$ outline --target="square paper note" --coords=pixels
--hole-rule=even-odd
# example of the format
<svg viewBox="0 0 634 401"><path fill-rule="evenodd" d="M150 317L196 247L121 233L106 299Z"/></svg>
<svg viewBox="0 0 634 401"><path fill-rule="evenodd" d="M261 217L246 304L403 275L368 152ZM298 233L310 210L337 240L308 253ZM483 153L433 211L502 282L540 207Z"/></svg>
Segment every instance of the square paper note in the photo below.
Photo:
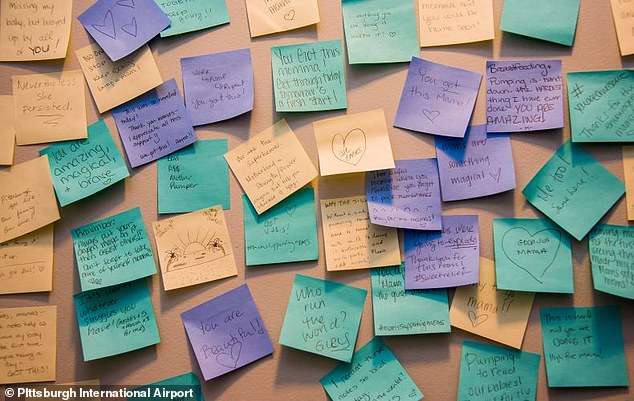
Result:
<svg viewBox="0 0 634 401"><path fill-rule="evenodd" d="M621 56L625 56L634 54L634 5L633 3L621 0L610 0L613 17L620 49Z"/></svg>
<svg viewBox="0 0 634 401"><path fill-rule="evenodd" d="M158 1L157 3L164 13L171 19L171 25L159 33L162 38L212 27L228 23L230 20L225 0L200 0L178 1Z"/></svg>
<svg viewBox="0 0 634 401"><path fill-rule="evenodd" d="M446 2L446 0L418 0L420 23L420 39L422 47L459 44L489 40L494 39L494 25L493 0L479 0Z"/></svg>
<svg viewBox="0 0 634 401"><path fill-rule="evenodd" d="M596 226L590 233L588 243L594 286L596 290L634 300L634 227L601 224Z"/></svg>
<svg viewBox="0 0 634 401"><path fill-rule="evenodd" d="M572 46L574 39L579 9L581 0L535 0L528 2L524 0L505 0L500 26L502 31L518 34L568 46Z"/></svg>
<svg viewBox="0 0 634 401"><path fill-rule="evenodd" d="M298 2L286 0L246 0L248 19L251 37L286 31L318 23L320 20L317 0L303 0Z"/></svg>

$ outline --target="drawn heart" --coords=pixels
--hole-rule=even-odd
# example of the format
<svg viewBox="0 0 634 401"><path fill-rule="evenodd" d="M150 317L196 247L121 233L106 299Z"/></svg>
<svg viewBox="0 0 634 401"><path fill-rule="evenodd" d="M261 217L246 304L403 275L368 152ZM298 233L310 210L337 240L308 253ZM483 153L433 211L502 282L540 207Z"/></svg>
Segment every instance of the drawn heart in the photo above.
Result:
<svg viewBox="0 0 634 401"><path fill-rule="evenodd" d="M425 108L423 108L422 111L423 115L433 123L436 118L440 116L440 111L436 110L429 110Z"/></svg>
<svg viewBox="0 0 634 401"><path fill-rule="evenodd" d="M497 174L489 173L490 176L498 183L500 182L501 174L501 168L498 168Z"/></svg>
<svg viewBox="0 0 634 401"><path fill-rule="evenodd" d="M111 10L108 10L105 15L102 25L96 24L91 24L92 28L93 28L104 35L116 40L116 35L113 15Z"/></svg>
<svg viewBox="0 0 634 401"><path fill-rule="evenodd" d="M238 363L238 360L240 356L242 347L242 342L236 342L231 346L230 353L221 353L217 354L216 359L219 364L228 368L235 369Z"/></svg>
<svg viewBox="0 0 634 401"><path fill-rule="evenodd" d="M286 213L290 216L292 217L295 212L298 206L294 205L286 208Z"/></svg>
<svg viewBox="0 0 634 401"><path fill-rule="evenodd" d="M135 17L133 17L132 22L128 24L122 25L121 28L123 31L134 37L138 36L137 35L137 22Z"/></svg>
<svg viewBox="0 0 634 401"><path fill-rule="evenodd" d="M296 10L292 9L282 17L286 20L289 21L290 21L294 20L295 15L295 11Z"/></svg>
<svg viewBox="0 0 634 401"><path fill-rule="evenodd" d="M349 131L344 137L342 134L338 133L332 138L331 149L335 158L339 160L352 165L356 165L360 162L364 155L366 150L366 136L364 131L358 127Z"/></svg>
<svg viewBox="0 0 634 401"><path fill-rule="evenodd" d="M483 314L477 315L475 311L471 310L468 315L471 322L474 328L488 320L489 316L487 314Z"/></svg>
<svg viewBox="0 0 634 401"><path fill-rule="evenodd" d="M543 277L554 262L561 244L561 232L554 228L545 229L532 233L522 227L515 227L505 232L502 238L502 249L507 258L515 265L526 272L534 279L541 284Z"/></svg>
<svg viewBox="0 0 634 401"><path fill-rule="evenodd" d="M134 0L118 0L117 2L116 0L116 5L117 5L130 8L135 8L135 4Z"/></svg>

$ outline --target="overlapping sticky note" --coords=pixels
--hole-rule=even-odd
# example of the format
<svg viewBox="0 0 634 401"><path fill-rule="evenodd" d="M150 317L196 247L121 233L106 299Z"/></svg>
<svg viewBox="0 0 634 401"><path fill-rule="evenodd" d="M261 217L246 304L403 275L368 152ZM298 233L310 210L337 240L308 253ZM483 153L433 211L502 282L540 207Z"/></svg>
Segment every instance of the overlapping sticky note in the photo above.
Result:
<svg viewBox="0 0 634 401"><path fill-rule="evenodd" d="M203 375L205 381L209 380L237 369L273 353L273 347L259 312L247 285L243 285L182 313L181 317L191 345Z"/></svg>
<svg viewBox="0 0 634 401"><path fill-rule="evenodd" d="M282 32L318 23L320 20L317 0L304 0L300 2L281 0L274 1L268 0L246 0L246 6L251 37L261 36L273 33Z"/></svg>
<svg viewBox="0 0 634 401"><path fill-rule="evenodd" d="M610 0L612 13L620 50L621 57L634 54L634 4L621 0Z"/></svg>
<svg viewBox="0 0 634 401"><path fill-rule="evenodd" d="M15 133L14 110L13 97L6 95L0 95L0 165L12 165L14 158L16 137Z"/></svg>
<svg viewBox="0 0 634 401"><path fill-rule="evenodd" d="M482 41L494 39L494 24L492 0L477 0L454 2L447 2L443 0L419 0L418 4L420 20L420 41L422 47L449 45Z"/></svg>
<svg viewBox="0 0 634 401"><path fill-rule="evenodd" d="M539 39L567 46L572 46L574 40L579 9L581 0L559 0L555 1L545 0L535 0L528 2L521 0L505 0L500 26L503 31Z"/></svg>
<svg viewBox="0 0 634 401"><path fill-rule="evenodd" d="M156 401L174 401L176 398L180 401L204 401L202 390L198 377L194 373L191 372L172 377L152 383L145 386L135 388L133 391L142 391L145 397L127 397L127 401L143 401L149 398ZM184 395L181 397L177 396Z"/></svg>
<svg viewBox="0 0 634 401"><path fill-rule="evenodd" d="M158 5L171 21L170 25L159 33L161 37L166 37L195 31L229 23L230 20L225 0L191 0L186 2L178 1L157 1Z"/></svg>
<svg viewBox="0 0 634 401"><path fill-rule="evenodd" d="M634 146L623 146L622 153L624 176L625 185L626 191L626 201L627 219L631 221L634 220Z"/></svg>
<svg viewBox="0 0 634 401"><path fill-rule="evenodd" d="M592 272L594 287L597 290L630 299L634 299L634 228L630 226L607 225L602 224L597 226L590 232L588 246Z"/></svg>

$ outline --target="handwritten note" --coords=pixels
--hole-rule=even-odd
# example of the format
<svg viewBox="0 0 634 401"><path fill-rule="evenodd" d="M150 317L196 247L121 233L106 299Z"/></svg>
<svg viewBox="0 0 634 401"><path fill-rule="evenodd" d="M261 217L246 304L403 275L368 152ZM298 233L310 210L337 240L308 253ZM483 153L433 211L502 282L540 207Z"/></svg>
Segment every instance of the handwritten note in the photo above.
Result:
<svg viewBox="0 0 634 401"><path fill-rule="evenodd" d="M465 134L473 111L482 75L477 73L427 61L416 57L412 57L404 87L402 93L393 125L400 128L437 135L463 138Z"/></svg>
<svg viewBox="0 0 634 401"><path fill-rule="evenodd" d="M453 0L449 1L443 0L419 0L420 30L420 41L422 47L448 45L484 41L494 39L494 24L492 0L475 0L463 1Z"/></svg>
<svg viewBox="0 0 634 401"><path fill-rule="evenodd" d="M0 309L0 361L0 384L17 383L26 383L56 380L56 345L57 308L53 305L42 306L11 308Z"/></svg>
<svg viewBox="0 0 634 401"><path fill-rule="evenodd" d="M234 289L181 314L182 319L191 345L205 380L209 380L237 369L273 353L273 347L261 317L247 285L244 284Z"/></svg>
<svg viewBox="0 0 634 401"><path fill-rule="evenodd" d="M335 282L298 274L296 274L290 296L280 336L279 343L286 346L347 362L352 360L367 290Z"/></svg>
<svg viewBox="0 0 634 401"><path fill-rule="evenodd" d="M343 63L343 54L340 40L332 40L283 46L271 47L271 54L275 107L276 112L300 112L344 109L347 107L346 90Z"/></svg>
<svg viewBox="0 0 634 401"><path fill-rule="evenodd" d="M0 165L12 165L14 158L16 137L15 133L14 110L13 97L6 95L0 95Z"/></svg>
<svg viewBox="0 0 634 401"><path fill-rule="evenodd" d="M175 289L237 275L237 269L223 211L220 205L152 223L153 227L165 291Z"/></svg>
<svg viewBox="0 0 634 401"><path fill-rule="evenodd" d="M134 391L140 391L141 397L126 397L127 401L144 401L150 398L154 401L204 401L202 390L198 377L194 373L190 372L184 374L172 377L149 384L145 386L135 388Z"/></svg>
<svg viewBox="0 0 634 401"><path fill-rule="evenodd" d="M281 120L272 126L225 154L225 158L237 179L259 215L269 209L312 180L317 176L317 171L301 144L285 120Z"/></svg>
<svg viewBox="0 0 634 401"><path fill-rule="evenodd" d="M504 2L504 6L499 29L503 31L539 39L567 46L572 46L574 40L579 9L581 0L560 0L556 1L544 0L535 0L531 2L520 0L509 0Z"/></svg>
<svg viewBox="0 0 634 401"><path fill-rule="evenodd" d="M160 32L160 37L166 37L191 32L216 26L229 23L230 20L225 0L195 0L183 2L179 1L161 0L155 1L158 5L171 21L170 26Z"/></svg>
<svg viewBox="0 0 634 401"><path fill-rule="evenodd" d="M457 288L450 309L450 317L451 325L458 328L509 346L517 349L521 348L528 320L532 307L535 294L531 292L518 292L506 290L498 290L495 281L495 270L493 262L488 259L480 258L480 275L478 283L472 285Z"/></svg>
<svg viewBox="0 0 634 401"><path fill-rule="evenodd" d="M141 213L138 207L74 229L71 232L82 291L86 291L110 286L123 283L155 274L156 270L154 259Z"/></svg>
<svg viewBox="0 0 634 401"><path fill-rule="evenodd" d="M291 0L246 0L247 13L251 37L286 31L315 24L320 21L318 5L318 0L303 0L300 2L295 2Z"/></svg>
<svg viewBox="0 0 634 401"><path fill-rule="evenodd" d="M590 232L588 245L593 278L594 288L597 290L630 299L634 299L634 228L629 226L605 225L598 225Z"/></svg>
<svg viewBox="0 0 634 401"><path fill-rule="evenodd" d="M633 222L634 218L634 146L623 146L622 151L623 167L624 173L624 177L626 192L626 201L627 219Z"/></svg>
<svg viewBox="0 0 634 401"><path fill-rule="evenodd" d="M578 145L567 141L558 149L554 155L537 173L524 189L523 193L529 202L578 240L582 239L592 228L624 194L624 186L621 181L586 152ZM589 198L594 201L588 203Z"/></svg>
<svg viewBox="0 0 634 401"><path fill-rule="evenodd" d="M621 57L634 54L634 4L623 0L611 0L611 8L619 45Z"/></svg>

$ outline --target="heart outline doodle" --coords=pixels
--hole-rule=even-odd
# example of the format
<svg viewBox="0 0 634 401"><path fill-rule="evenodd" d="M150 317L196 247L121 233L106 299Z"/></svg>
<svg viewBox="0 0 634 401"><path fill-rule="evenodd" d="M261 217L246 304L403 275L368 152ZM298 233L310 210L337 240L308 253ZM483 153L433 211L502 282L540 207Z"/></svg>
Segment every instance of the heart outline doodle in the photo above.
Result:
<svg viewBox="0 0 634 401"><path fill-rule="evenodd" d="M425 117L433 123L434 123L434 120L440 116L441 112L438 110L431 110L424 108L422 108L422 112Z"/></svg>
<svg viewBox="0 0 634 401"><path fill-rule="evenodd" d="M216 361L218 364L228 368L235 369L237 366L239 358L241 354L242 346L242 342L239 341L232 344L231 348L229 353L224 352L216 355Z"/></svg>
<svg viewBox="0 0 634 401"><path fill-rule="evenodd" d="M121 30L130 35L134 37L137 37L138 31L137 26L137 22L135 17L133 17L131 22L129 24L125 24L121 26ZM128 29L133 28L133 31Z"/></svg>
<svg viewBox="0 0 634 401"><path fill-rule="evenodd" d="M360 128L355 128L347 132L345 137L340 133L338 133L332 137L331 144L331 150L335 158L345 163L357 166L365 154L367 146L367 141L365 132ZM361 141L356 149L352 152L347 148L348 141L356 141ZM352 157L349 155L353 153ZM345 159L347 155L348 159Z"/></svg>
<svg viewBox="0 0 634 401"><path fill-rule="evenodd" d="M108 10L104 16L102 24L91 24L92 28L96 30L104 35L109 37L112 39L116 39L116 33L114 19L112 11ZM111 27L111 31L107 31L106 28L108 28Z"/></svg>
<svg viewBox="0 0 634 401"><path fill-rule="evenodd" d="M296 9L291 9L285 14L284 14L283 18L288 21L293 21L296 13L295 10Z"/></svg>
<svg viewBox="0 0 634 401"><path fill-rule="evenodd" d="M288 216L292 217L294 213L295 213L297 209L297 205L293 205L291 206L287 206L285 211Z"/></svg>
<svg viewBox="0 0 634 401"><path fill-rule="evenodd" d="M489 172L489 175L498 183L500 182L501 174L501 168L498 168L497 174L492 174L494 173Z"/></svg>
<svg viewBox="0 0 634 401"><path fill-rule="evenodd" d="M468 314L469 319L471 323L474 328L487 321L489 317L489 315L487 314L483 314L477 315L475 311L471 310L470 310Z"/></svg>
<svg viewBox="0 0 634 401"><path fill-rule="evenodd" d="M505 232L502 237L502 250L505 255L509 261L524 271L535 280L541 284L544 282L541 280L546 273L555 261L556 257L561 246L561 232L554 228L547 228L539 230L532 234L526 228L522 227L515 227ZM552 231L556 233L557 239L557 246L555 250L552 255L550 262L545 266L538 278L533 273L523 266L515 261L513 257L507 251L505 245L505 240L510 232L514 231L516 230L523 230L531 238L536 236L541 233L548 231Z"/></svg>
<svg viewBox="0 0 634 401"><path fill-rule="evenodd" d="M117 0L116 3L116 5L129 8L135 8L135 0Z"/></svg>

